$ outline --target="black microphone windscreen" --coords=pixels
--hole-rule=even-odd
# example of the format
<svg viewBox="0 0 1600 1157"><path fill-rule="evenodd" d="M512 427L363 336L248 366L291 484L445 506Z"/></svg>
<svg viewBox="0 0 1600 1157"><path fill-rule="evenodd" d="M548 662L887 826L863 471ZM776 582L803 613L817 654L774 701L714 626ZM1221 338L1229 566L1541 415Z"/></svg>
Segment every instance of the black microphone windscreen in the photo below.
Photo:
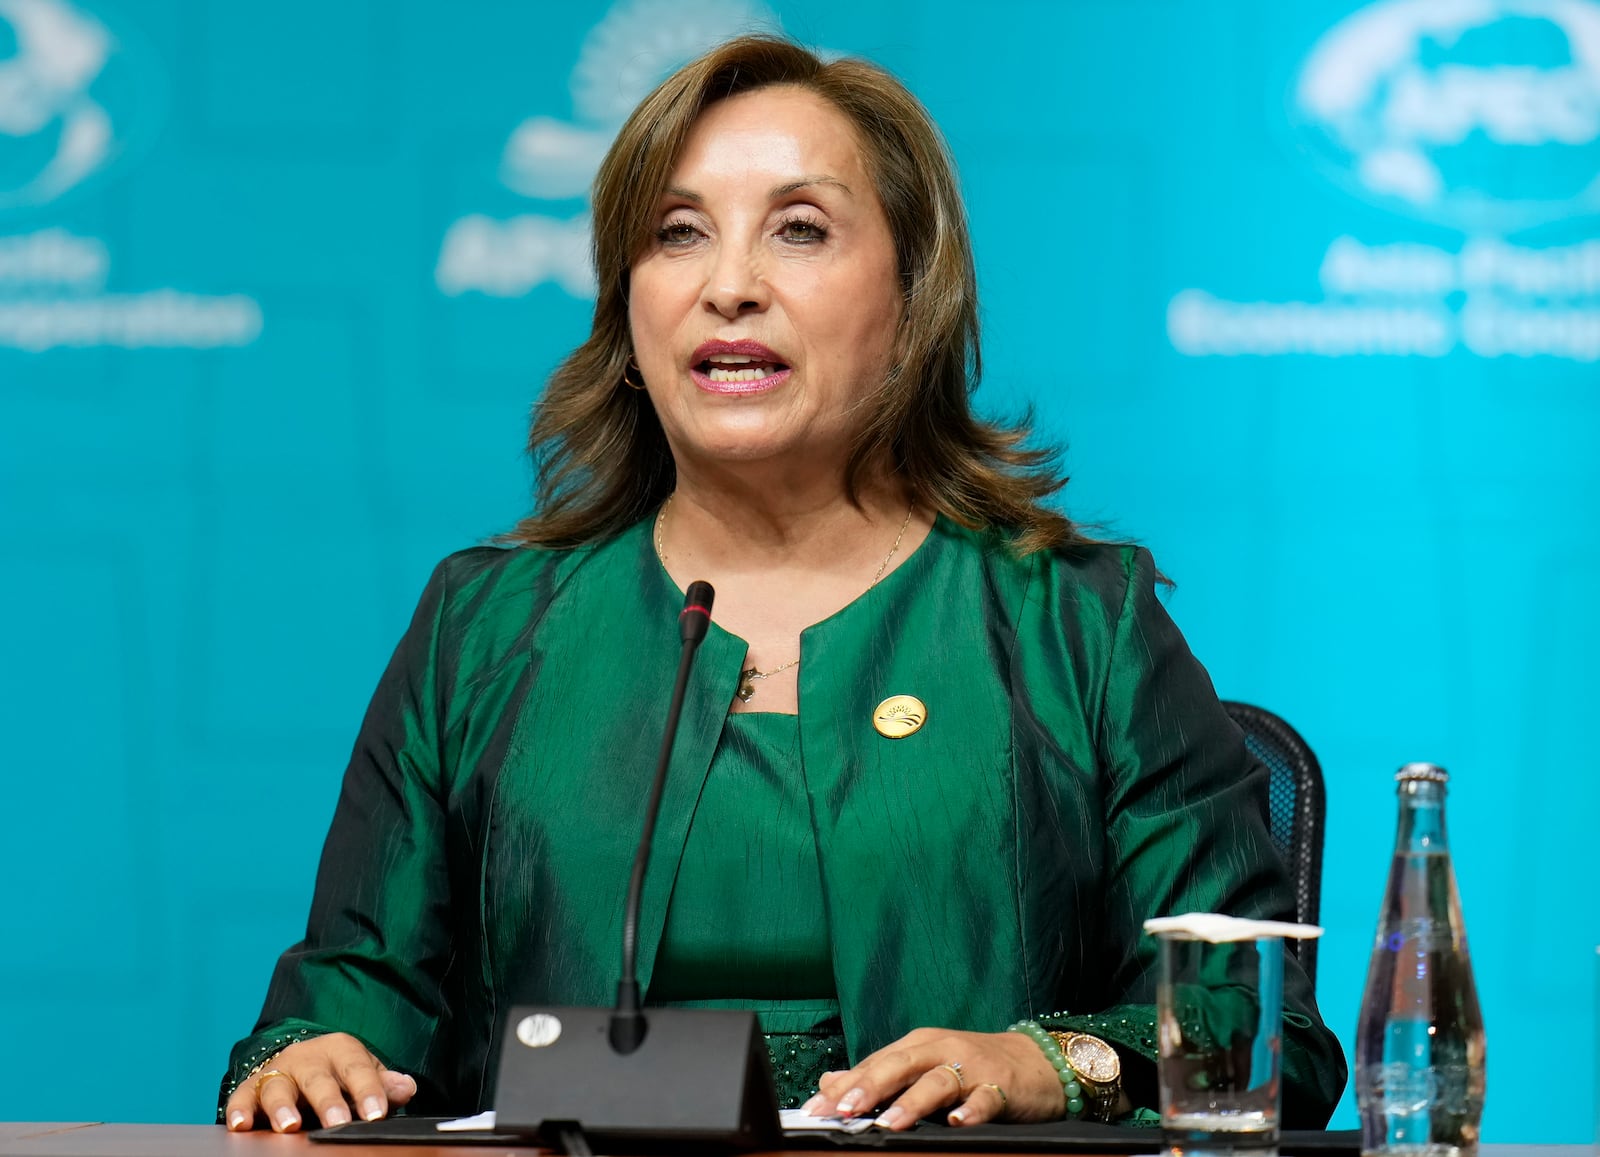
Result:
<svg viewBox="0 0 1600 1157"><path fill-rule="evenodd" d="M710 583L695 580L687 589L684 608L680 615L680 636L683 642L700 642L708 632L714 598L714 591Z"/></svg>

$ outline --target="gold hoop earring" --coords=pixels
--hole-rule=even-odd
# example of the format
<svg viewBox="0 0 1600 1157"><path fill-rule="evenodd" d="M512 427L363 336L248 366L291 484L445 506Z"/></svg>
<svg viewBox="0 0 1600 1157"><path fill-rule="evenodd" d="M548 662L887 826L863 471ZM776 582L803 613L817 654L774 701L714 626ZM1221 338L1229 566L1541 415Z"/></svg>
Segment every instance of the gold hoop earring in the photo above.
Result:
<svg viewBox="0 0 1600 1157"><path fill-rule="evenodd" d="M643 392L646 388L642 381L642 370L641 373L641 384L636 384L628 377L628 369L640 369L631 354L625 365L622 377L623 382L628 388Z"/></svg>

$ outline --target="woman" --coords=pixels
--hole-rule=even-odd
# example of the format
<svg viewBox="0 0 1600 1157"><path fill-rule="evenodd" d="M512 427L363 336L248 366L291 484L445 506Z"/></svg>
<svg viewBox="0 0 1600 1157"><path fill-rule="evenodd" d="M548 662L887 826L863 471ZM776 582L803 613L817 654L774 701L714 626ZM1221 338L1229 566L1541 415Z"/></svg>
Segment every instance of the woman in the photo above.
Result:
<svg viewBox="0 0 1600 1157"><path fill-rule="evenodd" d="M695 667L646 887L638 972L649 1002L732 1005L760 1011L785 1102L848 1115L885 1103L888 1128L943 1110L953 1123L1048 1119L1069 1111L1051 1057L1008 1023L1033 1015L1120 1060L1123 1080L1089 1087L1083 1098L1098 1116L1154 1103L1151 914L1198 909L1283 918L1292 895L1264 827L1264 779L1154 594L1148 554L1089 542L1040 501L1062 484L1046 454L1021 448L1022 431L980 422L967 407L978 364L977 300L962 208L939 134L907 90L870 64L820 60L784 40L749 37L723 45L667 80L624 125L597 178L593 208L599 293L591 337L558 369L537 409L530 445L541 472L537 508L503 547L468 550L441 563L368 711L327 843L306 939L280 959L257 1032L235 1048L221 1111L230 1128L298 1129L308 1109L327 1125L391 1109L465 1113L492 1103L492 1052L512 1003L607 1004L613 989L622 898L673 667L682 587L703 578L717 589L716 620ZM1321 1125L1340 1094L1344 1063L1293 963L1286 981L1285 1122Z"/></svg>

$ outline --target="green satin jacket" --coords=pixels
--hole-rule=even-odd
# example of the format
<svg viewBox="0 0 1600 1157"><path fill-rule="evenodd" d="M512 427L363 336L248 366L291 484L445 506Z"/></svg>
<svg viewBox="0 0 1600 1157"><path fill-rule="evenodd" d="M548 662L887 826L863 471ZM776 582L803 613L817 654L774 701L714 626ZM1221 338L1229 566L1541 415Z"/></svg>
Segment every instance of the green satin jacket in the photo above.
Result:
<svg viewBox="0 0 1600 1157"><path fill-rule="evenodd" d="M1292 888L1265 831L1266 780L1156 596L1149 554L1131 547L1095 546L1016 557L1003 534L965 531L941 517L922 546L870 592L801 635L800 766L811 806L845 1040L856 1060L920 1025L994 1032L1029 1014L1097 1033L1132 1055L1153 1057L1155 944L1140 928L1146 916L1198 910L1291 919ZM623 899L676 664L681 595L652 552L648 520L610 540L568 551L480 548L454 554L436 569L362 724L321 862L305 940L279 959L256 1032L234 1049L224 1093L261 1059L303 1036L346 1030L421 1084L414 1111L473 1112L492 1103L494 1055L513 1003L606 1004L614 998ZM746 656L743 642L713 625L693 670L645 888L637 973L647 992L680 854ZM1345 1084L1343 1054L1317 1014L1311 986L1291 959L1285 981L1284 1124L1323 1125ZM922 699L928 720L914 735L888 740L873 727L875 705L897 693Z"/></svg>

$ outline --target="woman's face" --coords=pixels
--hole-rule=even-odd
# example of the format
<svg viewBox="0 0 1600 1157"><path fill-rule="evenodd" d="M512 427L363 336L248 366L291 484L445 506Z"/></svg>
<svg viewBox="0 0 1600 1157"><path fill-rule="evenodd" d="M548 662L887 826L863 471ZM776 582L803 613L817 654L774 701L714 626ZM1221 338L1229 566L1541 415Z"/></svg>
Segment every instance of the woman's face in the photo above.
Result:
<svg viewBox="0 0 1600 1157"><path fill-rule="evenodd" d="M829 102L805 89L786 85L740 94L708 107L693 129L659 207L657 237L631 270L630 323L639 368L676 457L726 463L780 458L837 469L863 416L850 408L879 385L887 371L901 304L893 239L847 118Z"/></svg>

